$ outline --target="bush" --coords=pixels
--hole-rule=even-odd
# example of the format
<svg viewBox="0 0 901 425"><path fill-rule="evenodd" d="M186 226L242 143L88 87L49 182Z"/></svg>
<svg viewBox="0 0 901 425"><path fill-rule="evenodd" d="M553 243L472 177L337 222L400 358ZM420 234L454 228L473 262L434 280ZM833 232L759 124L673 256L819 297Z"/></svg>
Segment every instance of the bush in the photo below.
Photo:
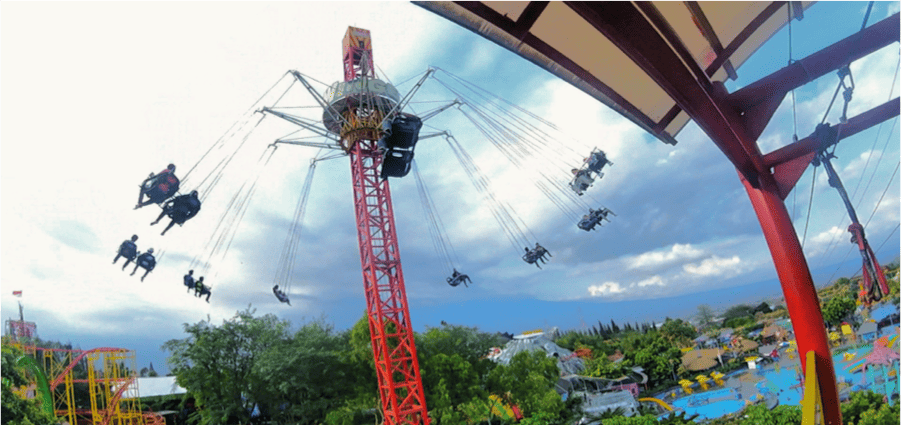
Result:
<svg viewBox="0 0 901 425"><path fill-rule="evenodd" d="M868 390L855 392L850 395L849 400L841 405L841 409L843 420L846 424L858 423L863 413L869 411L877 411L883 404L883 400L884 396Z"/></svg>

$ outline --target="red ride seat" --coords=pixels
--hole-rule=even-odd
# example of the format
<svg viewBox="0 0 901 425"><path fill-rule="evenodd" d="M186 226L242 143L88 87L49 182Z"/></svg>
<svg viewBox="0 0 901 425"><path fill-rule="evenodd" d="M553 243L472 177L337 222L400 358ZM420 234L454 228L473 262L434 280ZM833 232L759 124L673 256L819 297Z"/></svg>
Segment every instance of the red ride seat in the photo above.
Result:
<svg viewBox="0 0 901 425"><path fill-rule="evenodd" d="M160 203L171 197L177 193L180 183L179 179L173 173L166 173L155 176L154 178L146 180L142 189L147 197L154 203Z"/></svg>

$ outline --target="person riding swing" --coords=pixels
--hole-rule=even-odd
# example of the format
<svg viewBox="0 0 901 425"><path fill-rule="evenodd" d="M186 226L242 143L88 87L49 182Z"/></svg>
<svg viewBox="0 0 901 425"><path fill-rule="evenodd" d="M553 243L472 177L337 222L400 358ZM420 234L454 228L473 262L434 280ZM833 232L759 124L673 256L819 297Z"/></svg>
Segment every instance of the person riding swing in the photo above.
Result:
<svg viewBox="0 0 901 425"><path fill-rule="evenodd" d="M537 261L538 260L538 256L531 250L527 247L525 247L525 253L522 258L523 258L523 260L529 264L535 264L540 270L541 268Z"/></svg>
<svg viewBox="0 0 901 425"><path fill-rule="evenodd" d="M126 240L121 244L113 261L113 264L116 264L117 260L121 257L125 257L126 260L122 267L123 271L130 263L136 259L137 255L137 248L135 243L138 238L138 235L133 235L130 240Z"/></svg>
<svg viewBox="0 0 901 425"><path fill-rule="evenodd" d="M290 300L287 295L283 291L279 289L279 285L275 285L273 288L273 292L277 299L282 303L287 303L290 307Z"/></svg>
<svg viewBox="0 0 901 425"><path fill-rule="evenodd" d="M612 211L605 207L597 210L590 208L589 210L589 214L586 214L578 224L579 228L586 231L591 231L598 225L602 225L603 220L610 221L607 215L612 214Z"/></svg>
<svg viewBox="0 0 901 425"><path fill-rule="evenodd" d="M153 248L148 248L147 252L144 253L138 256L135 262L135 267L130 275L134 275L138 268L140 267L145 269L145 273L140 279L141 281L154 269L156 264L156 260L152 253L154 252Z"/></svg>
<svg viewBox="0 0 901 425"><path fill-rule="evenodd" d="M156 225L164 216L168 216L172 219L169 224L160 235L165 235L166 232L176 224L182 225L188 220L194 217L199 211L201 207L201 202L197 191L195 190L189 194L179 196L167 202L159 216L151 225Z"/></svg>
<svg viewBox="0 0 901 425"><path fill-rule="evenodd" d="M472 283L468 275L460 273L454 267L453 271L452 276L446 279L447 283L454 287L458 286L461 283L463 283L465 287L469 287L467 283Z"/></svg>
<svg viewBox="0 0 901 425"><path fill-rule="evenodd" d="M193 275L194 270L189 270L188 274L186 274L183 278L184 284L188 289L188 293L190 293L195 287L195 281Z"/></svg>
<svg viewBox="0 0 901 425"><path fill-rule="evenodd" d="M166 169L157 174L151 173L149 177L142 182L138 202L134 209L138 209L147 205L154 204L159 204L172 196L177 192L180 183L178 178L174 174L175 168L175 164L169 164ZM147 199L143 200L146 195Z"/></svg>
<svg viewBox="0 0 901 425"><path fill-rule="evenodd" d="M209 300L211 293L211 287L207 285L203 282L204 277L200 276L197 280L195 284L195 296L199 298L206 294L206 302L210 303Z"/></svg>

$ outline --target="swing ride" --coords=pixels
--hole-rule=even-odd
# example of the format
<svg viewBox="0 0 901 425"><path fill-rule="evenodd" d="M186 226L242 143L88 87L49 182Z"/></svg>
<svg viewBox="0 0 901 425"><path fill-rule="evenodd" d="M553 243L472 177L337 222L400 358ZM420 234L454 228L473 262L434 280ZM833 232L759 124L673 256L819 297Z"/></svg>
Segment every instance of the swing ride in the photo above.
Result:
<svg viewBox="0 0 901 425"><path fill-rule="evenodd" d="M485 2L414 2L519 53L604 102L665 143L676 144L674 136L693 119L735 167L750 198L771 251L798 336L799 351L816 352L816 368L827 422L840 423L833 369L811 276L783 199L815 156L834 180L826 150L845 138L898 115L898 98L833 126L826 124L820 132L769 153L761 153L755 142L787 92L898 40L897 14L731 94L721 85L757 47L808 7L809 3L761 2L751 14L745 4L717 9L720 14L747 18L732 40L718 40L712 26L723 24L715 13L705 17L705 6L687 5L688 12L663 4L606 3L602 6L578 3L523 2L515 5ZM435 249L447 264L447 285L469 287L470 277L455 270L459 262L414 159L415 147L424 139L442 137L521 260L540 269L552 256L511 206L496 194L487 176L450 131L421 134L427 120L453 107L516 168L530 170L527 179L579 229L591 232L615 213L590 196L591 189L613 163L598 147L581 149L547 136L551 125L445 70L431 67L404 96L389 82L377 78L369 31L349 26L343 41L344 80L328 86L324 96L298 70L285 73L305 88L322 110L321 120L293 114L275 104L260 107L257 122L248 119L227 133L243 143L265 116L277 117L315 135L316 141L286 136L269 145L219 218L214 234L191 266L207 270L215 257L224 257L254 193L258 177L278 146L287 144L321 148L310 164L279 261L272 294L281 302L290 305L291 281L312 180L318 162L347 156L351 169L354 207L370 333L385 423L429 424L409 313L389 184L391 179L406 178L412 170ZM623 82L608 75L622 70L593 65L591 55L565 48L551 30L567 19L574 20L583 38L602 42L611 55L634 71L635 81ZM144 180L137 208L177 198L178 187L188 184L190 171L180 181L171 167ZM887 293L881 271L855 216L850 229L864 259L864 289L872 301ZM458 98L429 112L413 113L410 99L429 78ZM193 188L207 196L218 184L236 149ZM649 101L634 85L653 87L656 99ZM700 57L694 43L706 43L706 56ZM531 166L536 157L543 161L540 169ZM702 34L680 35L687 28ZM687 12L692 26L682 25ZM568 157L548 153L565 152Z"/></svg>

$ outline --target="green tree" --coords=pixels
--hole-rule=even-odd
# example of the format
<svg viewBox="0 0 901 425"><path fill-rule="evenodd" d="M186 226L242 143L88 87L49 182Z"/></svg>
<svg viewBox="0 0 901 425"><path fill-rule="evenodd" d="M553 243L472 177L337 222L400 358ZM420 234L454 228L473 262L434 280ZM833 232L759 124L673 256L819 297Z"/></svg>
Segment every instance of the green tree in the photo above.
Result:
<svg viewBox="0 0 901 425"><path fill-rule="evenodd" d="M763 314L769 313L773 311L767 302L761 302L758 306L754 308L754 313L765 313Z"/></svg>
<svg viewBox="0 0 901 425"><path fill-rule="evenodd" d="M755 311L754 307L747 305L742 304L733 306L726 310L723 314L723 320L725 321L736 318L746 317L753 316Z"/></svg>
<svg viewBox="0 0 901 425"><path fill-rule="evenodd" d="M901 292L901 283L899 283L898 271L896 268L894 271L894 276L891 278L887 278L887 285L889 289L889 293L887 298L893 300L894 304L898 304L899 296L899 292Z"/></svg>
<svg viewBox="0 0 901 425"><path fill-rule="evenodd" d="M901 410L898 403L894 403L893 405L884 404L877 409L869 410L862 412L859 422L853 423L856 425L897 425L899 421L899 416L901 416Z"/></svg>
<svg viewBox="0 0 901 425"><path fill-rule="evenodd" d="M174 339L165 343L162 348L170 352L169 363L178 383L194 395L201 410L201 424L245 423L249 421L252 409L259 402L265 402L268 394L260 389L267 385L265 378L254 373L254 365L257 358L271 347L284 343L288 338L288 323L271 314L261 317L255 317L249 308L217 326L208 321L201 321L191 325L185 323L184 328L189 337L182 339Z"/></svg>
<svg viewBox="0 0 901 425"><path fill-rule="evenodd" d="M451 355L457 354L465 361L473 365L481 376L494 366L494 362L484 359L490 348L502 346L503 342L499 335L480 332L478 328L453 325L444 325L439 328L428 328L424 334L417 334L415 337L418 357L421 360L440 353Z"/></svg>
<svg viewBox="0 0 901 425"><path fill-rule="evenodd" d="M660 423L655 415L643 415L641 416L634 416L630 417L620 416L615 416L607 418L602 421L602 425L656 425Z"/></svg>
<svg viewBox="0 0 901 425"><path fill-rule="evenodd" d="M692 341L697 338L698 334L694 327L681 319L674 320L667 317L664 323L660 328L659 333L666 339L675 344L686 346L691 345Z"/></svg>
<svg viewBox="0 0 901 425"><path fill-rule="evenodd" d="M723 326L727 328L738 328L747 326L752 325L756 323L756 321L753 317L749 316L745 316L743 317L737 317L728 319L724 321Z"/></svg>
<svg viewBox="0 0 901 425"><path fill-rule="evenodd" d="M626 358L631 361L632 365L642 367L649 378L649 386L654 387L672 378L674 364L681 364L681 350L671 344L659 334L655 333L649 333L637 341L633 350L626 352Z"/></svg>
<svg viewBox="0 0 901 425"><path fill-rule="evenodd" d="M843 421L848 424L857 424L859 421L863 412L870 411L874 411L879 409L883 403L883 396L867 389L866 391L860 391L852 392L847 402L840 404Z"/></svg>
<svg viewBox="0 0 901 425"><path fill-rule="evenodd" d="M617 379L630 373L631 371L628 366L629 362L627 361L613 362L607 356L602 353L585 362L585 376L609 379Z"/></svg>
<svg viewBox="0 0 901 425"><path fill-rule="evenodd" d="M357 379L352 389L357 399L364 400L375 399L378 405L377 378L375 370L368 319L365 313L348 332L348 346L343 355L345 361Z"/></svg>
<svg viewBox="0 0 901 425"><path fill-rule="evenodd" d="M34 399L25 399L21 398L13 392L13 388L26 385L30 382L16 365L16 359L23 354L15 349L4 344L2 348L2 365L0 365L0 374L2 374L2 392L0 392L0 402L2 409L0 416L4 425L47 425L56 423L55 418L42 409L40 403L53 403L49 401Z"/></svg>
<svg viewBox="0 0 901 425"><path fill-rule="evenodd" d="M767 408L764 404L759 404L748 407L744 412L747 420L740 423L776 425L801 425L802 414L800 406L780 405L771 410Z"/></svg>
<svg viewBox="0 0 901 425"><path fill-rule="evenodd" d="M466 405L482 407L480 416L488 416L489 410L487 402L489 394L483 386L472 364L456 353L451 355L439 353L423 360L420 364L427 405L431 416L443 424L463 422L464 413L458 407Z"/></svg>
<svg viewBox="0 0 901 425"><path fill-rule="evenodd" d="M309 424L319 423L329 411L344 405L347 400L348 388L352 386L351 369L342 361L341 352L347 348L347 334L334 334L332 327L320 320L305 324L288 340L277 343L257 355L252 369L251 392L265 401L261 406L276 423Z"/></svg>
<svg viewBox="0 0 901 425"><path fill-rule="evenodd" d="M704 304L700 304L697 308L696 318L698 319L700 326L702 330L707 328L713 325L714 313L710 306Z"/></svg>
<svg viewBox="0 0 901 425"><path fill-rule="evenodd" d="M525 416L531 417L543 412L553 421L557 421L566 415L564 402L554 388L559 376L556 359L547 356L545 352L541 350L519 352L515 355L508 365L498 365L487 375L486 386L491 394L508 395L509 401L519 406Z"/></svg>
<svg viewBox="0 0 901 425"><path fill-rule="evenodd" d="M855 307L855 304L853 300L844 296L837 296L827 301L823 307L823 317L826 322L833 325L840 325L853 311Z"/></svg>
<svg viewBox="0 0 901 425"><path fill-rule="evenodd" d="M330 411L326 416L323 423L329 425L369 425L375 423L382 423L383 419L380 405L377 394L365 395L367 394L360 394L349 400L345 401L344 405Z"/></svg>
<svg viewBox="0 0 901 425"><path fill-rule="evenodd" d="M497 335L480 332L477 328L451 325L444 325L439 328L430 328L423 334L416 334L417 352L429 414L439 423L461 423L471 420L478 422L482 418L490 416L489 395L483 386L482 379L497 364L484 358L490 347L502 345L502 341Z"/></svg>

